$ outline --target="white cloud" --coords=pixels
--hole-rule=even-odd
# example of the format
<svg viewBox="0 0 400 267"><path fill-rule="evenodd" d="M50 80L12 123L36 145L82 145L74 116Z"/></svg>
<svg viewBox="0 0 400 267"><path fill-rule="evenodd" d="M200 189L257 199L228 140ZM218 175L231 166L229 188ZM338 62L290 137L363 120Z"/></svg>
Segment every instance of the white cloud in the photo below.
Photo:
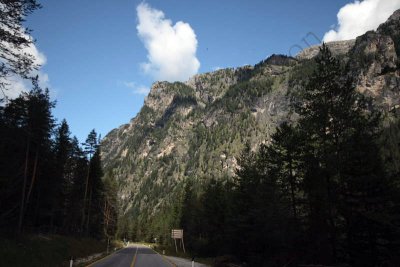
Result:
<svg viewBox="0 0 400 267"><path fill-rule="evenodd" d="M134 82L123 82L123 85L129 88L134 89L136 85Z"/></svg>
<svg viewBox="0 0 400 267"><path fill-rule="evenodd" d="M147 95L150 91L150 89L148 87L141 85L139 86L136 88L135 87L134 93L136 94Z"/></svg>
<svg viewBox="0 0 400 267"><path fill-rule="evenodd" d="M126 87L130 88L134 94L147 95L150 91L150 89L146 86L142 85L138 85L134 82L123 82L122 84Z"/></svg>
<svg viewBox="0 0 400 267"><path fill-rule="evenodd" d="M39 65L43 65L46 64L47 60L46 56L38 50L34 43L28 46L29 47L24 48L22 52L29 54L33 56L34 56L35 60L34 59L35 64Z"/></svg>
<svg viewBox="0 0 400 267"><path fill-rule="evenodd" d="M400 0L366 0L362 1L357 1L347 4L340 9L337 15L338 20L338 24L336 28L326 32L323 38L325 42L343 40L353 39L361 35L370 30L376 30L379 25L387 20L394 11L400 8Z"/></svg>
<svg viewBox="0 0 400 267"><path fill-rule="evenodd" d="M138 34L148 52L148 62L140 64L144 72L151 75L157 80L176 81L182 81L186 80L193 75L197 73L200 66L200 63L196 56L197 44L196 36L191 26L187 23L179 21L173 25L171 20L167 19L162 11L153 8L143 2L137 6L138 23L137 28Z"/></svg>
<svg viewBox="0 0 400 267"><path fill-rule="evenodd" d="M0 78L0 82L4 82L5 86L4 94L10 99L13 99L17 97L23 92L27 92L32 88L32 84L30 80L22 79L20 76L12 75L4 80L4 78ZM33 43L28 46L22 49L19 53L25 53L34 56L34 65L43 66L46 64L47 60L46 56L41 52L38 49ZM39 86L42 88L47 88L50 86L48 74L44 72L39 68L38 70L34 70L29 74L32 76L38 75L39 79ZM33 37L23 34L27 38L31 38ZM5 45L10 47L8 43L5 43ZM3 98L3 95L1 95L0 98Z"/></svg>
<svg viewBox="0 0 400 267"><path fill-rule="evenodd" d="M5 95L8 99L12 99L16 98L23 92L29 91L27 89L27 87L26 82L21 78L20 77L12 76L13 77L9 77L6 81L0 78L1 82L3 82L3 80L6 85L5 84L5 89L2 93L0 97L0 99L4 97L3 93L5 94Z"/></svg>

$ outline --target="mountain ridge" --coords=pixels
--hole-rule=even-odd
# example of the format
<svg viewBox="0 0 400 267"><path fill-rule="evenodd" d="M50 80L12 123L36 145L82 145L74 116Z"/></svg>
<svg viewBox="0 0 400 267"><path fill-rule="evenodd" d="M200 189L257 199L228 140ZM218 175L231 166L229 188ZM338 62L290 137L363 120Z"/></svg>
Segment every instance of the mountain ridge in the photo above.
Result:
<svg viewBox="0 0 400 267"><path fill-rule="evenodd" d="M174 220L171 210L179 210L184 185L187 180L194 180L199 192L211 178L227 180L234 175L239 154L248 142L254 151L260 143L267 142L277 126L286 121L296 121L296 115L290 108L290 104L296 97L296 93L313 70L314 64L315 48L311 48L295 58L282 55L274 55L253 66L230 68L195 75L185 82L157 82L153 84L141 110L130 122L111 131L102 141L102 156L105 175L114 176L119 185L119 198L122 204L120 212L122 218L121 223L136 225L132 231L140 235L146 230L139 227L140 222L154 223L156 227L168 230L171 225L179 223ZM398 56L400 44L400 11L396 11L390 18L375 31L371 31L350 41L327 43L333 47L333 53L349 66L349 74L355 78L358 91L373 97L374 101L388 117L396 115L400 104L400 65ZM164 214L165 221L153 220L157 214Z"/></svg>

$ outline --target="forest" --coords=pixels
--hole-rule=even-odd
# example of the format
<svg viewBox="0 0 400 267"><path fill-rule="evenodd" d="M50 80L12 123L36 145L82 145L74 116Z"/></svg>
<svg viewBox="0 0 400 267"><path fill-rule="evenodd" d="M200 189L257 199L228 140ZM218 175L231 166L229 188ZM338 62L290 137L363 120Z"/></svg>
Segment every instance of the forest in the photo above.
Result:
<svg viewBox="0 0 400 267"><path fill-rule="evenodd" d="M95 130L91 130L84 144L80 144L76 137L72 137L66 120L57 123L51 113L55 103L50 100L48 90L42 90L34 79L34 86L32 90L6 103L0 110L0 156L1 162L0 173L0 207L1 213L0 228L2 232L15 233L34 232L82 235L96 237L112 236L115 228L116 213L116 184L111 180L102 180L102 172L100 154L99 137Z"/></svg>
<svg viewBox="0 0 400 267"><path fill-rule="evenodd" d="M292 95L289 113L297 119L281 121L270 138L254 147L249 143L245 144L233 177L203 177L191 176L190 171L198 167L200 154L195 154L204 139L208 140L207 149L214 150L223 138L242 141L247 139L231 129L234 124L218 126L223 130L210 134L203 124L196 125L186 158L186 169L178 164L171 155L160 155L160 161L172 171L158 185L154 186L159 171L154 169L143 184L143 204L151 194L151 198L171 193L166 189L175 186L175 202L169 202L157 210L159 217L152 221L146 221L152 211L131 210L122 206L118 194L124 186L129 187L128 181L116 181L114 176L120 169L103 172L101 136L93 129L82 144L73 136L65 119L59 121L52 114L57 102L51 99L49 89L41 88L38 76L31 74L39 67L31 56L21 51L35 42L26 36L30 31L22 26L26 17L41 6L34 0L12 1L0 1L0 88L3 95L0 99L0 236L12 239L31 234L59 235L73 237L89 237L97 240L128 239L135 241L157 242L162 246L174 246L169 233L171 227L184 229L186 246L191 256L220 258L246 266L400 266L400 124L398 110L383 111L374 105L373 99L356 90L356 78L348 63L332 55L329 48L323 44L318 55L307 63L307 75L300 73L288 82ZM275 77L256 81L242 76L243 81L229 87L225 98L217 99L215 106L224 108L241 119L239 128L251 135L255 121L250 109L237 114L239 108L273 90L277 83L282 81ZM160 142L170 134L168 121L180 107L198 106L194 91L184 84L176 83L174 88L182 95L172 97L172 103L160 119L151 126L147 119L154 115L151 108L143 106L141 135L133 136L133 145L138 148L147 133L154 131L152 143ZM8 78L16 76L29 81L32 89L11 100L7 96ZM185 180L177 185L167 180L168 187L161 184L175 173L184 173ZM120 159L134 170L130 157ZM260 75L262 64L256 67L255 73ZM212 158L206 158L216 164L221 164ZM217 170L203 170L207 174ZM141 212L136 218L129 217Z"/></svg>
<svg viewBox="0 0 400 267"><path fill-rule="evenodd" d="M30 31L22 26L25 17L41 6L34 0L26 1L1 1L1 44L0 87L3 94L0 107L0 234L7 236L23 235L29 233L59 234L100 238L113 237L116 225L116 183L111 179L103 179L100 155L100 136L92 129L85 142L81 144L76 137L71 136L67 120L57 121L51 112L57 103L50 98L49 90L40 87L38 76L33 76L32 71L38 68L33 57L23 52L26 47L32 44L33 40L26 35ZM31 82L31 89L27 92L22 92L16 99L7 99L8 81L12 75L21 77ZM3 28L8 27L15 31L8 31Z"/></svg>
<svg viewBox="0 0 400 267"><path fill-rule="evenodd" d="M234 255L233 260L247 263L251 266L297 266L301 264L321 264L331 266L398 266L400 262L399 253L399 198L400 192L399 159L399 123L397 119L389 119L373 105L371 99L355 91L354 79L340 61L333 56L324 44L316 60L316 67L301 89L291 107L300 117L296 123L284 122L277 128L270 141L262 144L253 152L249 144L242 153L236 175L231 182L212 179L199 195L194 189L196 181L192 179L186 183L180 224L186 232L188 247L198 255Z"/></svg>

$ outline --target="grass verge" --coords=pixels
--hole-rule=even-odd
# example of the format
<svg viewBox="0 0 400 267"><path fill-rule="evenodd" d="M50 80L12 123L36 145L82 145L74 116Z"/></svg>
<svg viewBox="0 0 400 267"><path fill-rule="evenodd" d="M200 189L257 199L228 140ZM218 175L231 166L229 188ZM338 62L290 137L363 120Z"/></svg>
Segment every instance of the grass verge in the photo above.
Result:
<svg viewBox="0 0 400 267"><path fill-rule="evenodd" d="M37 267L42 267L69 266L68 264L70 257L79 258L93 254L103 252L106 250L106 243L104 242L88 238L79 238L53 235L49 236L39 235L29 235L15 239L9 239L0 237L0 252L1 266L11 266L20 267L24 266Z"/></svg>
<svg viewBox="0 0 400 267"><path fill-rule="evenodd" d="M157 244L152 243L150 246L159 253L163 254L164 251L166 256L171 256L175 257L184 258L191 260L193 256L194 255L189 252L187 250L185 254L181 248L179 248L177 253L174 246L168 246ZM214 259L215 258L211 258L195 257L195 262L197 262L205 264L213 267Z"/></svg>

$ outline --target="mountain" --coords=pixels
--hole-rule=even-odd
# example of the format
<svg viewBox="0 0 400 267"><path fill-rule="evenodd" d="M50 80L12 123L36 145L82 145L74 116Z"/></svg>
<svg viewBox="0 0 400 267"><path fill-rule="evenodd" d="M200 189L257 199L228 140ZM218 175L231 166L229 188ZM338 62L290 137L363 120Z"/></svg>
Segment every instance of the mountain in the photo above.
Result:
<svg viewBox="0 0 400 267"><path fill-rule="evenodd" d="M297 116L290 108L291 101L296 101L296 94L308 76L312 74L315 64L313 59L318 53L318 47L312 47L303 51L294 58L282 55L273 55L253 66L223 69L213 72L196 75L185 82L157 82L153 84L141 110L131 121L108 133L102 142L102 158L105 175L114 177L119 185L120 215L120 230L141 237L150 237L150 230L168 233L171 226L178 226L183 188L187 180L193 181L199 194L211 178L229 180L234 174L237 167L237 158L247 142L254 150L260 143L267 142L277 126L286 121L295 121ZM349 66L349 74L354 76L357 83L357 90L373 98L374 103L381 108L387 118L397 117L400 104L400 9L375 31L368 32L354 40L328 43L332 53Z"/></svg>

